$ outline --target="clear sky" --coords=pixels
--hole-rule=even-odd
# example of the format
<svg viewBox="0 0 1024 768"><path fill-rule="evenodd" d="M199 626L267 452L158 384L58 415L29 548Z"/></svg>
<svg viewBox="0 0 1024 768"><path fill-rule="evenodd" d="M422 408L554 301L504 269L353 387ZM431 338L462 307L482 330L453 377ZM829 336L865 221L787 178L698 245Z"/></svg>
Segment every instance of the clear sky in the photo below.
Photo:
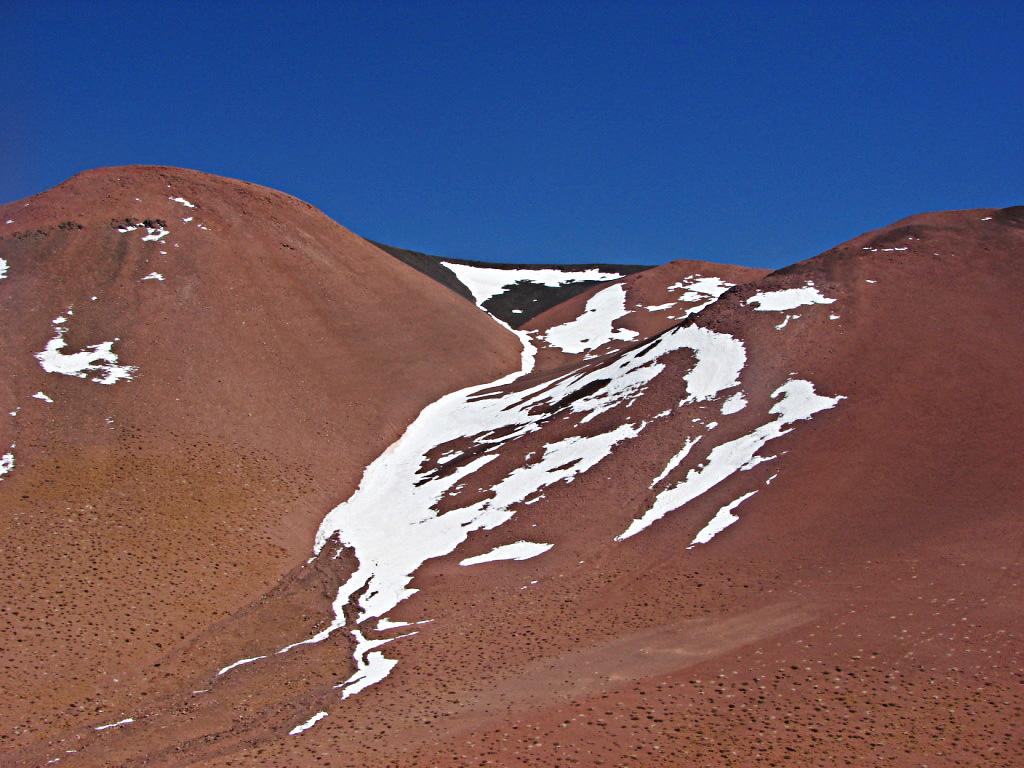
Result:
<svg viewBox="0 0 1024 768"><path fill-rule="evenodd" d="M660 262L683 257L778 267L805 258L866 230L923 210L1024 204L1024 2L814 3L497 2L235 3L52 2L0 1L0 72L4 124L0 133L0 201L35 193L89 167L137 163L185 166L269 185L306 199L363 236L436 254L507 261Z"/></svg>

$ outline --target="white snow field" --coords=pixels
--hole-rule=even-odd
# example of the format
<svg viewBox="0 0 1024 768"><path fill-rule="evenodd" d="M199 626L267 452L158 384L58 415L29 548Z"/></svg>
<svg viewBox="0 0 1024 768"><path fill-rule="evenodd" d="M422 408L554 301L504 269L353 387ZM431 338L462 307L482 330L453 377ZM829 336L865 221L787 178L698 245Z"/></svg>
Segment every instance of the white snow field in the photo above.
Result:
<svg viewBox="0 0 1024 768"><path fill-rule="evenodd" d="M709 400L726 388L735 387L746 356L741 342L729 336L694 326L674 328L651 342L586 371L576 371L519 391L503 392L499 389L532 370L535 351L527 333L516 332L523 345L521 370L495 382L454 392L427 406L399 439L367 467L356 492L327 515L316 536L315 554L335 537L352 550L359 566L340 589L334 602L335 620L317 635L282 648L283 653L303 644L319 642L346 624L344 609L359 591L357 624L381 618L416 591L408 587L415 571L429 559L450 554L475 531L493 529L514 517L516 505L527 502L553 483L568 482L600 463L616 445L639 436L646 424L625 422L600 434L573 436L545 445L538 459L516 468L492 486L489 499L443 513L436 510L439 501L472 474L498 457L501 446L535 430L548 418L546 409L582 390L598 389L573 400L565 410L578 415L581 425L618 406L629 407L665 367L660 358L679 349L691 349L697 361L684 378L688 403ZM344 685L347 696L386 676L395 663L380 652L366 653L380 641L370 641L355 629L357 672ZM467 439L494 447L448 474L424 471L425 457L440 447Z"/></svg>
<svg viewBox="0 0 1024 768"><path fill-rule="evenodd" d="M587 301L584 311L576 318L563 324L550 328L543 337L547 343L568 353L573 354L594 350L614 340L628 341L637 338L639 334L635 331L623 328L613 329L614 322L630 313L626 308L626 290L621 284L614 284L596 293Z"/></svg>
<svg viewBox="0 0 1024 768"><path fill-rule="evenodd" d="M649 341L609 359L516 389L513 383L533 370L536 351L527 332L513 331L523 345L520 370L492 382L455 391L426 406L393 444L365 468L357 490L324 518L315 537L314 556L329 544L351 552L357 568L338 590L333 603L334 617L324 630L277 650L283 654L303 645L321 642L337 630L348 628L357 644L353 656L357 670L339 686L345 699L386 678L398 662L385 656L379 646L417 634L367 639L363 627L372 626L379 632L409 624L388 620L387 614L417 591L409 586L416 571L428 560L451 554L476 531L492 530L512 519L520 507L540 500L549 486L573 481L600 464L617 447L639 436L648 424L628 411L666 367L665 355L688 349L694 362L681 379L679 406L713 402L726 416L747 406L743 392L724 393L739 386L747 354L741 339L694 324L675 327ZM809 381L790 380L773 392L777 401L768 412L777 417L745 437L712 448L703 466L660 492L651 508L615 539L624 541L735 473L767 459L755 456L763 443L787 433L790 425L840 401L815 394ZM471 485L477 472L497 459L507 445L539 430L552 418L570 421L581 433L547 443L485 485L489 493L476 503L442 511L439 503ZM538 280L549 277L529 270L494 270L472 267L463 271L480 305L528 271ZM551 545L520 541L459 562L463 566L539 555ZM695 294L698 301L728 289L729 285L712 278L693 278L674 287ZM623 294L607 289L596 294L587 305L606 292L613 299L598 301L594 315L602 315L601 330L607 330L606 318L618 312ZM691 436L650 486L654 488L676 470L703 436ZM731 512L743 499L722 511L697 538L708 541L734 519ZM586 425L614 408L622 415L598 432ZM565 282L566 272L541 269L558 283ZM252 658L224 667L224 672ZM467 445L474 453L463 460Z"/></svg>
<svg viewBox="0 0 1024 768"><path fill-rule="evenodd" d="M516 268L512 269L483 267L442 261L470 291L478 305L482 305L490 299L503 293L509 288L519 282L530 282L551 287L581 282L614 280L622 276L617 273L605 272L596 268L575 271L546 268Z"/></svg>

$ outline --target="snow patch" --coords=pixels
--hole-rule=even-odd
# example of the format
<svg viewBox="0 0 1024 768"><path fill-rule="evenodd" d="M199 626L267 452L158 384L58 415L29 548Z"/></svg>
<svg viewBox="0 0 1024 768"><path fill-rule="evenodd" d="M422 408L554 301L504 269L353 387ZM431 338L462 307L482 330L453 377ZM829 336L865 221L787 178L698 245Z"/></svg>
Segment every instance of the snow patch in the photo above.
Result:
<svg viewBox="0 0 1024 768"><path fill-rule="evenodd" d="M155 228L151 228L147 227L147 235L142 237L142 241L148 241L157 242L171 233L163 227Z"/></svg>
<svg viewBox="0 0 1024 768"><path fill-rule="evenodd" d="M668 286L666 290L672 292L680 290L685 291L677 300L688 301L698 301L705 297L718 297L734 285L717 277L702 277L698 275L694 275L684 280Z"/></svg>
<svg viewBox="0 0 1024 768"><path fill-rule="evenodd" d="M792 320L799 319L801 315L790 314L786 314L782 322L774 326L776 330L783 330L788 324Z"/></svg>
<svg viewBox="0 0 1024 768"><path fill-rule="evenodd" d="M158 242L169 234L169 230L162 227L155 228L146 226L142 223L136 223L134 224L128 224L118 227L118 232L123 234L131 232L141 228L145 228L147 234L141 238L144 241Z"/></svg>
<svg viewBox="0 0 1024 768"><path fill-rule="evenodd" d="M789 433L792 429L787 427L797 421L809 419L817 412L834 407L844 396L829 397L816 394L812 383L805 380L789 380L771 394L778 401L769 409L769 414L777 414L777 418L759 427L749 434L722 444L711 450L702 466L690 470L685 479L659 494L650 508L640 517L632 521L623 533L615 538L619 541L632 537L669 513L678 509L707 492L739 471L744 471L767 459L755 456L761 447L769 441Z"/></svg>
<svg viewBox="0 0 1024 768"><path fill-rule="evenodd" d="M326 711L320 711L312 716L306 721L290 730L288 735L297 735L309 729L328 714Z"/></svg>
<svg viewBox="0 0 1024 768"><path fill-rule="evenodd" d="M48 395L41 391L37 391L36 393L31 396L34 398L50 404L54 402Z"/></svg>
<svg viewBox="0 0 1024 768"><path fill-rule="evenodd" d="M113 341L108 341L89 346L80 352L66 353L62 351L66 346L64 337L67 332L66 318L62 316L55 319L53 323L58 326L56 336L48 342L44 350L35 355L44 371L83 378L88 378L93 374L91 380L97 383L111 385L122 379L131 380L133 374L137 369L133 366L119 364L117 355L112 351ZM68 314L72 314L69 307Z"/></svg>
<svg viewBox="0 0 1024 768"><path fill-rule="evenodd" d="M9 269L8 262L4 259L0 257L0 279L6 279Z"/></svg>
<svg viewBox="0 0 1024 768"><path fill-rule="evenodd" d="M804 287L759 292L747 299L746 304L756 304L756 311L785 311L812 304L829 304L834 303L836 299L825 297L809 280Z"/></svg>
<svg viewBox="0 0 1024 768"><path fill-rule="evenodd" d="M621 274L605 272L596 268L575 271L544 268L533 269L525 268L504 269L476 266L442 261L471 292L477 304L481 306L490 299L503 293L518 282L529 282L550 287L555 287L571 283L612 280L620 278Z"/></svg>
<svg viewBox="0 0 1024 768"><path fill-rule="evenodd" d="M161 282L165 280L164 276L158 272L153 271L142 278L142 281L151 280L161 281Z"/></svg>
<svg viewBox="0 0 1024 768"><path fill-rule="evenodd" d="M119 721L95 727L94 730L99 731L105 730L111 728L120 727L134 722L134 718L126 718Z"/></svg>
<svg viewBox="0 0 1024 768"><path fill-rule="evenodd" d="M703 277L695 275L667 287L668 292L683 291L677 298L677 302L703 302L695 306L688 308L683 315L684 319L698 313L715 302L721 295L735 285L716 277Z"/></svg>
<svg viewBox="0 0 1024 768"><path fill-rule="evenodd" d="M758 491L751 491L721 508L716 514L698 533L686 549L692 549L695 545L708 543L719 533L726 528L740 519L731 512Z"/></svg>
<svg viewBox="0 0 1024 768"><path fill-rule="evenodd" d="M702 438L700 436L689 438L688 437L681 450L672 456L661 473L653 479L649 487L653 489L656 485L666 478L672 471L674 471L688 455L694 446Z"/></svg>
<svg viewBox="0 0 1024 768"><path fill-rule="evenodd" d="M381 618L416 591L409 586L415 573L425 561L451 553L475 531L493 529L513 518L518 507L540 497L550 485L571 482L603 461L616 445L639 436L646 424L621 423L609 431L588 435L574 435L544 446L538 453L490 485L488 497L462 508L439 511L439 502L457 492L472 475L498 457L497 449L541 428L556 413L560 419L576 414L581 426L615 407L629 408L666 366L659 358L678 350L690 349L696 361L684 378L688 403L711 399L723 390L736 386L746 358L743 343L733 337L695 326L673 328L652 341L587 370L576 370L517 391L500 389L532 370L536 351L527 332L514 331L523 344L520 371L493 382L451 393L424 408L402 435L365 469L357 490L328 514L318 530L313 552L317 554L332 540L351 549L359 566L338 591L333 604L334 619L322 632L278 650L281 654L301 645L320 642L348 624L346 609L356 625ZM359 626L350 629L356 641L356 672L342 686L346 698L385 678L396 664L375 648L386 641L366 639ZM468 440L486 450L452 471L426 460L439 453L454 458L450 445Z"/></svg>
<svg viewBox="0 0 1024 768"><path fill-rule="evenodd" d="M168 199L172 201L180 204L188 208L195 208L196 206L192 203L182 197L168 197Z"/></svg>
<svg viewBox="0 0 1024 768"><path fill-rule="evenodd" d="M266 658L267 657L262 655L253 657L240 659L224 667L217 672L217 676L220 676L237 667L244 665Z"/></svg>
<svg viewBox="0 0 1024 768"><path fill-rule="evenodd" d="M738 412L744 409L747 404L747 400L742 392L736 392L725 401L722 406L721 411L722 415L730 415Z"/></svg>
<svg viewBox="0 0 1024 768"><path fill-rule="evenodd" d="M15 466L15 458L13 452L10 451L0 456L0 479L11 472ZM14 445L10 447L13 449Z"/></svg>
<svg viewBox="0 0 1024 768"><path fill-rule="evenodd" d="M628 341L637 338L639 334L635 331L627 329L613 329L614 322L629 313L625 306L626 294L624 287L620 284L614 284L593 295L587 302L584 311L575 319L549 329L543 337L547 343L571 354L575 354L596 349L614 340Z"/></svg>
<svg viewBox="0 0 1024 768"><path fill-rule="evenodd" d="M523 541L516 542L496 547L488 552L477 556L467 558L459 562L460 566L468 566L490 562L506 560L515 560L519 561L529 559L544 553L552 548L552 544Z"/></svg>
<svg viewBox="0 0 1024 768"><path fill-rule="evenodd" d="M382 652L371 650L394 640L403 638L418 634L413 632L393 638L367 640L359 629L352 632L357 642L354 656L357 666L356 672L344 683L335 687L343 687L342 698L345 699L386 678L398 661L386 658Z"/></svg>

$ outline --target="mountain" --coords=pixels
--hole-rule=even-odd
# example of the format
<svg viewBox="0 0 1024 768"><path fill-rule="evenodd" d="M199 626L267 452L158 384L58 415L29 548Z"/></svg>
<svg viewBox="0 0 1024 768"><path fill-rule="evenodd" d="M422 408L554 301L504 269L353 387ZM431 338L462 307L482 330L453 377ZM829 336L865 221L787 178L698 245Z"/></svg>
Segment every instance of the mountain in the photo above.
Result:
<svg viewBox="0 0 1024 768"><path fill-rule="evenodd" d="M651 268L643 265L579 264L503 264L470 260L448 259L374 242L376 246L417 270L450 288L468 300L475 302L493 317L516 328L544 311L562 303L593 286Z"/></svg>
<svg viewBox="0 0 1024 768"><path fill-rule="evenodd" d="M11 598L4 600L7 720L0 748L11 765L285 766L558 765L1016 765L1024 758L1021 736L1022 425L1024 207L914 215L774 273L684 260L634 272L508 267L423 259L419 268L360 239L292 198L257 187L173 169L116 169L84 174L43 195L4 207L2 304L12 417L13 466L0 483ZM53 372L66 348L92 357L85 380Z"/></svg>
<svg viewBox="0 0 1024 768"><path fill-rule="evenodd" d="M2 733L33 732L52 709L75 710L103 683L158 661L179 643L258 598L304 560L323 511L356 487L362 467L394 440L422 407L448 391L495 378L519 364L519 346L505 331L442 287L398 263L303 202L255 185L168 168L117 168L81 174L50 191L0 209L0 253L7 271L0 283L2 450L14 467L1 479L4 610L0 624L6 673L0 677Z"/></svg>

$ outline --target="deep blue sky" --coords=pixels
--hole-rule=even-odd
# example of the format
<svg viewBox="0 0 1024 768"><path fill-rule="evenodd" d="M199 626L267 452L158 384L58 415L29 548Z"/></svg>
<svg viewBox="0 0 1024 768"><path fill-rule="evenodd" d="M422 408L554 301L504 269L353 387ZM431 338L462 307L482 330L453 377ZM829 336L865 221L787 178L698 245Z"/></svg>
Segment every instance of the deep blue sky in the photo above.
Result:
<svg viewBox="0 0 1024 768"><path fill-rule="evenodd" d="M777 267L807 257L861 232L921 210L1024 204L1024 2L908 3L396 3L280 3L270 12L259 3L56 3L0 2L0 76L3 110L0 138L0 200L8 201L48 188L83 168L134 163L180 165L262 183L304 198L364 236L439 254L510 261L660 261L688 257Z"/></svg>

